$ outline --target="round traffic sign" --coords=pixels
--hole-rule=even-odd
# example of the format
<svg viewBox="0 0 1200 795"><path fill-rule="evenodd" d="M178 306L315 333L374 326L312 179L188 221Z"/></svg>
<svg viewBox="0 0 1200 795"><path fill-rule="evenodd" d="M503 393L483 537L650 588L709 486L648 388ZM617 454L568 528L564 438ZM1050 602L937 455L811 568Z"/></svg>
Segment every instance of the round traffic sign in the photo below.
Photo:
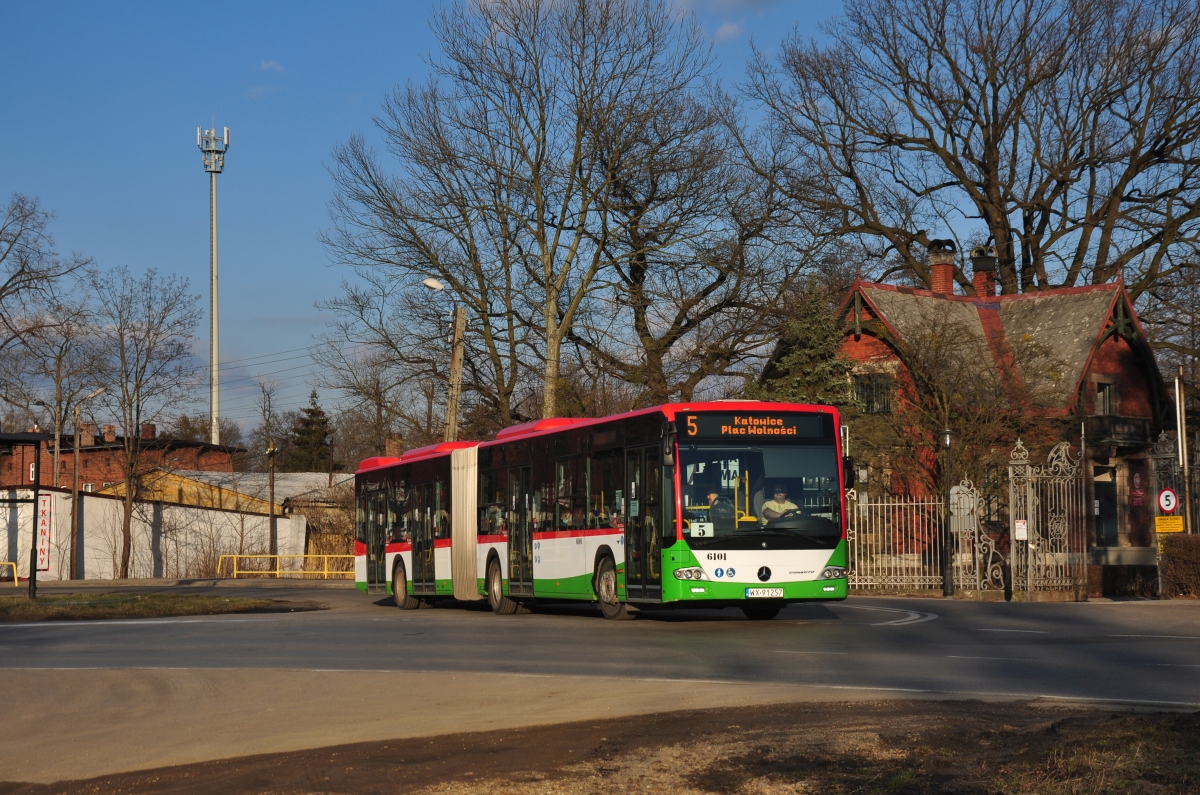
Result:
<svg viewBox="0 0 1200 795"><path fill-rule="evenodd" d="M1158 506L1163 513L1172 513L1178 506L1178 498L1175 492L1168 488L1159 492L1158 499Z"/></svg>

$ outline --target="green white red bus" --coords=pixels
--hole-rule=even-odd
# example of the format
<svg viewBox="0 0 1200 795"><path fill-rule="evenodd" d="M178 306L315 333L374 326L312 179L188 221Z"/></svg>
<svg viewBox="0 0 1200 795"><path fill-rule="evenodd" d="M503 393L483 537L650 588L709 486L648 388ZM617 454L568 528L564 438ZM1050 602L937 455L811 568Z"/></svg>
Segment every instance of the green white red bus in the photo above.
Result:
<svg viewBox="0 0 1200 795"><path fill-rule="evenodd" d="M854 468L842 454L838 412L833 407L744 401L669 404L600 419L547 419L510 427L488 442L449 442L363 461L356 475L355 585L364 591L392 593L399 607L413 610L440 598L486 599L497 614L526 610L535 602L579 600L598 604L606 619L630 616L630 607L740 608L751 619L772 619L786 603L814 600L839 600L847 598L845 492Z"/></svg>

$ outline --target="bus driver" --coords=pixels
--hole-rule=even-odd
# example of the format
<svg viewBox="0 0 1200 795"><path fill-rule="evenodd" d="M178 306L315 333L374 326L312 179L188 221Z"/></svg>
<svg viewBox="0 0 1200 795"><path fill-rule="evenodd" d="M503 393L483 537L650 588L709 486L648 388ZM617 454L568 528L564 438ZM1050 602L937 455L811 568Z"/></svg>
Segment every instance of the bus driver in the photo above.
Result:
<svg viewBox="0 0 1200 795"><path fill-rule="evenodd" d="M776 519L788 511L799 511L798 506L787 499L787 492L786 487L782 484L777 484L773 491L773 499L763 503L761 511L762 515L765 520Z"/></svg>

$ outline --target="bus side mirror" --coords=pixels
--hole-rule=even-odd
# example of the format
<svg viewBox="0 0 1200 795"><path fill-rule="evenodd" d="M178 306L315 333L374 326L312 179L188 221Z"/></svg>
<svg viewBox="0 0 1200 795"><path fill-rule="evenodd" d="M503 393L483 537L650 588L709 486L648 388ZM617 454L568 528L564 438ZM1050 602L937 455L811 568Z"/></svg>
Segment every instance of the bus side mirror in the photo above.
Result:
<svg viewBox="0 0 1200 795"><path fill-rule="evenodd" d="M674 466L675 462L674 457L674 453L677 430L674 422L668 423L667 431L663 438L661 456L662 466Z"/></svg>
<svg viewBox="0 0 1200 795"><path fill-rule="evenodd" d="M854 487L856 482L856 467L855 469L853 458L849 456L845 456L842 460L842 464L844 481L844 488L848 490Z"/></svg>

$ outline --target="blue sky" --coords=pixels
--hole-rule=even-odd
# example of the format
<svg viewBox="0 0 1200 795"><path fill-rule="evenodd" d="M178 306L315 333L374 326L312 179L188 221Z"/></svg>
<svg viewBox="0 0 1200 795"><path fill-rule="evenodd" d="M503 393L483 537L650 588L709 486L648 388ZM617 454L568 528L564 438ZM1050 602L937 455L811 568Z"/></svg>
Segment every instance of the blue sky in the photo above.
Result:
<svg viewBox="0 0 1200 795"><path fill-rule="evenodd" d="M387 90L426 73L421 57L435 47L427 22L436 2L271 3L259 2L162 3L20 2L2 0L0 14L0 199L16 191L36 196L57 216L52 227L60 249L92 255L100 266L152 267L187 277L205 310L196 352L207 361L208 183L195 142L196 126L229 126L232 137L224 174L219 177L222 415L249 422L255 413L254 376L266 375L278 383L283 409L306 404L311 367L304 352L328 320L312 305L336 293L346 272L332 265L316 236L329 225L326 207L332 188L326 169L331 149L358 131L373 137L372 118ZM815 34L817 23L839 12L841 2L773 2L769 0L679 0L713 38L724 82L741 80L751 43L772 52L791 28Z"/></svg>

